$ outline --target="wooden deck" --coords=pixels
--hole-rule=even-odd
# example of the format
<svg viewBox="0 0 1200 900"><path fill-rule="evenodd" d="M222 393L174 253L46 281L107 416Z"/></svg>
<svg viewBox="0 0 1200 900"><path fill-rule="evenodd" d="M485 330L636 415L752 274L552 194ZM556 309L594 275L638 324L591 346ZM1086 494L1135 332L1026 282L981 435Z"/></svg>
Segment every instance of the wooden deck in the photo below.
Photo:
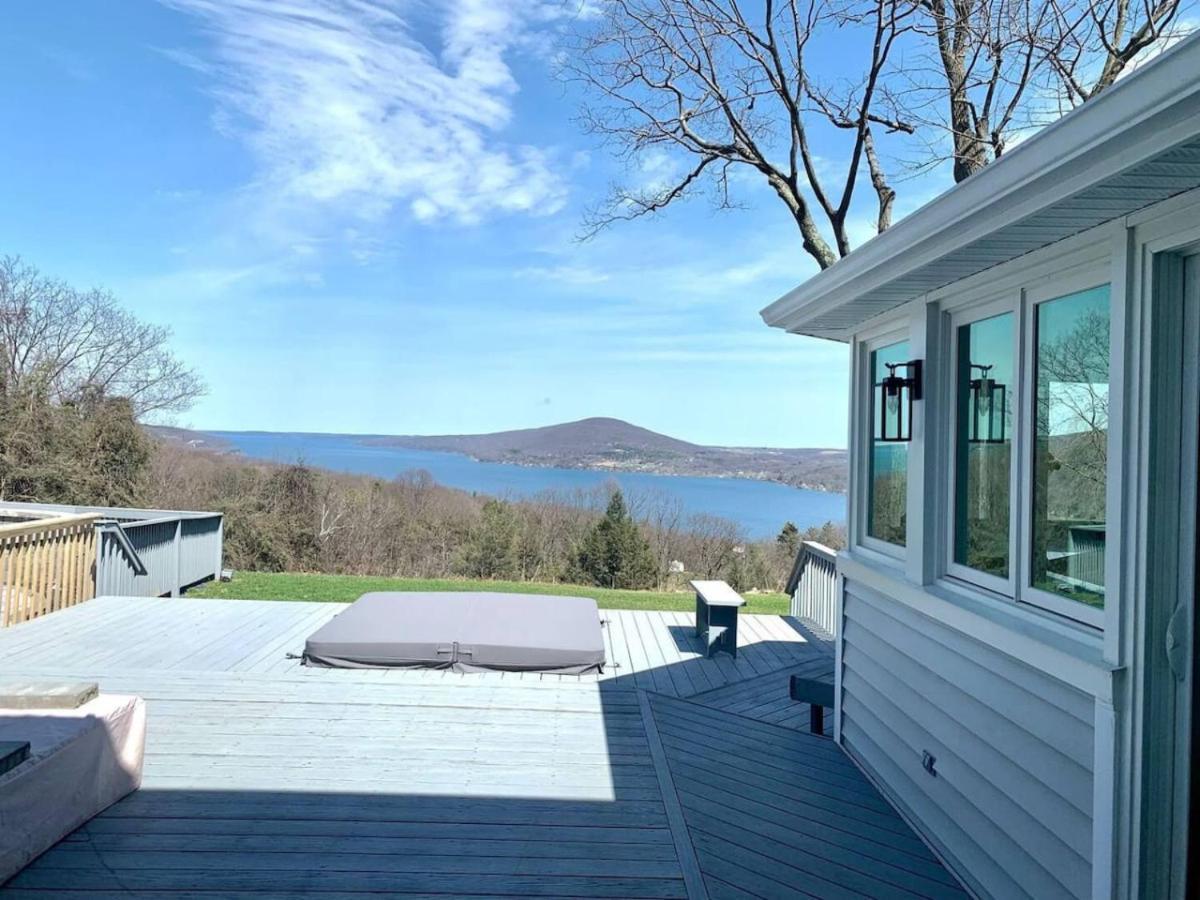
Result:
<svg viewBox="0 0 1200 900"><path fill-rule="evenodd" d="M103 598L0 632L0 677L48 675L98 679L109 692L137 692L149 702L149 731L143 788L64 840L0 890L0 897L367 897L387 895L447 897L945 896L954 884L831 741L802 734L808 709L785 706L788 673L829 668L830 652L795 623L780 617L744 616L738 658L702 659L685 613L606 612L611 665L600 677L306 669L290 657L339 604ZM837 875L850 857L868 861Z"/></svg>

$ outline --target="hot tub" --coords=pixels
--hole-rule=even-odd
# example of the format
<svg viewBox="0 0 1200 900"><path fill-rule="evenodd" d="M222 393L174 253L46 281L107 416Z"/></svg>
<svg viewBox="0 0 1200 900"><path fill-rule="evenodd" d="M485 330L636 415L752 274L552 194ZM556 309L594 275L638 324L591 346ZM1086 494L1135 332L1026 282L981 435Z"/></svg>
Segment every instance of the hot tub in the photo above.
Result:
<svg viewBox="0 0 1200 900"><path fill-rule="evenodd" d="M449 668L461 671L534 671L575 674L601 670L606 660L601 621L595 600L588 598L538 595L466 592L376 592L365 594L308 638L303 655L305 665L344 668L380 668L403 667Z"/></svg>

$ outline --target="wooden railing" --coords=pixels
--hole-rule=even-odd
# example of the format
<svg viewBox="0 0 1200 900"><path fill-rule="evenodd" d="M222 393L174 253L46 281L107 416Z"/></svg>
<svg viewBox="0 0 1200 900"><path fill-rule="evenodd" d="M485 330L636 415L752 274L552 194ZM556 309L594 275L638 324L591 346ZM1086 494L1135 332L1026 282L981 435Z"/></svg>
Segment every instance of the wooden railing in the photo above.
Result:
<svg viewBox="0 0 1200 900"><path fill-rule="evenodd" d="M100 515L87 514L62 516L0 526L0 628L27 621L50 612L79 604L95 596L96 530L95 525Z"/></svg>
<svg viewBox="0 0 1200 900"><path fill-rule="evenodd" d="M831 637L836 637L839 629L838 614L840 603L836 565L836 551L816 542L804 540L799 554L793 576L791 615L813 622Z"/></svg>

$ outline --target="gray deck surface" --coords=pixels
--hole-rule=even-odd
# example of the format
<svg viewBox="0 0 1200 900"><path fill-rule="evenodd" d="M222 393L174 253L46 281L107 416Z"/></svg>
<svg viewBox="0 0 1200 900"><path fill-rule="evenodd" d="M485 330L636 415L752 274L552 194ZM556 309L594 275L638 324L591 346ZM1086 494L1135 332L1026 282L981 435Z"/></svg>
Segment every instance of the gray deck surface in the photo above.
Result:
<svg viewBox="0 0 1200 900"><path fill-rule="evenodd" d="M807 707L784 708L788 673L827 669L832 658L790 619L744 616L738 658L703 659L686 613L606 612L611 665L602 676L305 669L285 656L342 605L181 599L103 598L0 632L0 678L46 676L98 679L106 692L137 692L149 702L149 731L143 788L71 835L0 890L0 897L197 897L542 896L546 897L885 896L880 885L903 896L946 896L953 883L832 742L783 726L807 724Z"/></svg>

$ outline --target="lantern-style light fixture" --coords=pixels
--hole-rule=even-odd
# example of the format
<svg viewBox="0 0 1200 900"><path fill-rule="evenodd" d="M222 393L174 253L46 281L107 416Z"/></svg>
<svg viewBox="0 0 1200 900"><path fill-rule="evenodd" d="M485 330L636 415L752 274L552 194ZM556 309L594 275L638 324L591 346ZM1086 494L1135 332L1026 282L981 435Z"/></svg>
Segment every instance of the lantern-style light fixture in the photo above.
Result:
<svg viewBox="0 0 1200 900"><path fill-rule="evenodd" d="M1006 403L1007 387L990 376L990 372L994 365L985 365L970 363L972 372L978 370L979 376L970 380L969 387L969 403L970 423L968 431L968 442L973 443L1002 443L1006 441L1006 422L1007 416Z"/></svg>
<svg viewBox="0 0 1200 900"><path fill-rule="evenodd" d="M911 442L912 432L913 402L922 399L921 375L922 363L919 359L900 363L884 363L889 373L877 386L878 392L879 425L877 440L884 442ZM904 369L904 376L896 374L898 369Z"/></svg>

